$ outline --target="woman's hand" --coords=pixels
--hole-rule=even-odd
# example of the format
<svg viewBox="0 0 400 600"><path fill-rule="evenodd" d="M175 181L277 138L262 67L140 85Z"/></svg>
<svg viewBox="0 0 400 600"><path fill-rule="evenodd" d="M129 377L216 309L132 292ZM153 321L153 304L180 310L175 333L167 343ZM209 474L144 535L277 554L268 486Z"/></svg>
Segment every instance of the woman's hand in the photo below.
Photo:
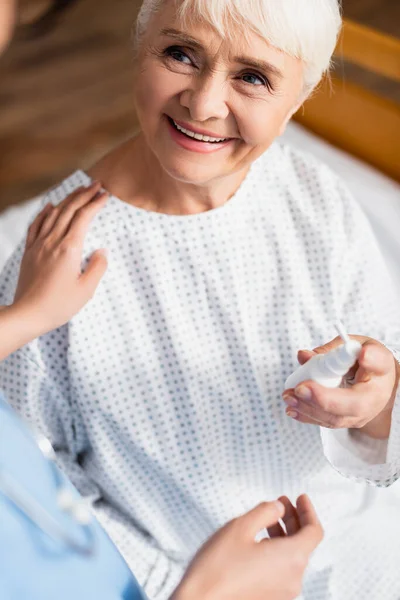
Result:
<svg viewBox="0 0 400 600"><path fill-rule="evenodd" d="M281 498L279 502L263 503L248 513L232 521L216 533L200 550L195 557L171 600L292 600L300 594L304 573L311 554L322 540L323 532L314 509L307 496L300 496L295 509L287 498ZM271 538L257 543L255 538L259 532L267 527ZM285 524L286 534L278 521L282 518Z"/></svg>
<svg viewBox="0 0 400 600"><path fill-rule="evenodd" d="M309 423L328 428L339 428L358 429L373 438L384 439L390 435L391 417L399 381L400 368L391 352L384 346L372 338L357 336L350 336L360 342L363 346L358 362L345 378L346 387L335 389L328 389L312 381L303 382L294 390L286 390L282 396L287 405L287 415L303 423ZM339 337L313 351L300 351L298 357L299 361L302 365L315 355L325 353L343 343Z"/></svg>
<svg viewBox="0 0 400 600"><path fill-rule="evenodd" d="M100 193L101 184L97 182L86 188L80 188L71 194L58 206L47 205L36 218L29 229L14 303L0 311L1 336L0 359L35 338L66 323L91 299L107 267L107 261L104 250L98 250L92 256L84 273L81 272L82 253L85 236L92 220L105 204L108 194Z"/></svg>

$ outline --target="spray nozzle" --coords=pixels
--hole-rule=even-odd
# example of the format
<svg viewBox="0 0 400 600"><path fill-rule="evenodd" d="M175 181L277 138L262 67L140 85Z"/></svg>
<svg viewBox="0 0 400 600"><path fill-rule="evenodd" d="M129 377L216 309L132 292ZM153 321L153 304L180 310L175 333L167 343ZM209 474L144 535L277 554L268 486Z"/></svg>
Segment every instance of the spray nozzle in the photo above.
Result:
<svg viewBox="0 0 400 600"><path fill-rule="evenodd" d="M343 324L340 322L339 322L335 324L335 327L339 335L345 344L347 344L351 342L351 340L349 336L345 330Z"/></svg>
<svg viewBox="0 0 400 600"><path fill-rule="evenodd" d="M351 339L345 330L342 324L339 323L335 326L344 344L338 347L326 355L326 364L333 372L339 375L344 375L355 363L360 353L362 346L358 341Z"/></svg>

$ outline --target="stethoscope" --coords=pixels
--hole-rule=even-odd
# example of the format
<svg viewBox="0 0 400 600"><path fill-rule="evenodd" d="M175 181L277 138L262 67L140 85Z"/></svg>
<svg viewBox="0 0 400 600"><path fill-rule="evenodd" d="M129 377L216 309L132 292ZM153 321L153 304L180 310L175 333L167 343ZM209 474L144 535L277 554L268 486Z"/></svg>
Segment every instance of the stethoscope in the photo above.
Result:
<svg viewBox="0 0 400 600"><path fill-rule="evenodd" d="M0 493L25 515L34 526L54 541L73 551L82 555L89 556L95 552L95 537L93 528L91 524L93 519L89 508L83 499L75 497L64 481L55 461L55 453L48 439L38 432L32 432L38 446L50 470L54 485L58 508L68 515L83 534L83 542L72 535L65 526L61 523L40 504L15 478L0 462ZM10 411L11 410L0 398L0 408ZM21 431L27 436L26 428L21 424ZM16 417L18 424L20 420Z"/></svg>

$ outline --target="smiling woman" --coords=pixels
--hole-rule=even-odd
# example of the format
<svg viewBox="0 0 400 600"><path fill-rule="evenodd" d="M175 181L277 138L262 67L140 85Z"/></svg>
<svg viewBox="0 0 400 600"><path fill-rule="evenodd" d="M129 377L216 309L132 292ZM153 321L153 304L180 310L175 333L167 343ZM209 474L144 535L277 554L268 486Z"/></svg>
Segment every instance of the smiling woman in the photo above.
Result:
<svg viewBox="0 0 400 600"><path fill-rule="evenodd" d="M314 498L327 533L308 570L303 591L304 600L399 600L398 564L400 523L376 505L367 484L388 486L400 476L400 416L396 354L400 349L398 304L368 222L340 179L319 161L276 141L294 112L327 71L340 27L339 4L333 0L145 0L139 19L136 42L133 108L137 112L140 132L106 156L87 173L78 170L51 192L45 200L59 203L69 191L96 178L112 195L88 234L85 255L102 246L110 249L109 268L93 301L72 322L10 357L0 368L1 383L12 402L48 434L74 484L93 501L94 510L153 600L168 600L189 560L212 531L265 499L306 491ZM285 380L295 367L298 348L311 348L329 340L338 320L364 344L350 387L328 390L311 381L282 395ZM0 303L10 303L22 248L15 252L0 282ZM317 349L322 353L338 342ZM302 352L303 362L313 354Z"/></svg>
<svg viewBox="0 0 400 600"><path fill-rule="evenodd" d="M250 32L244 39L223 38L205 21L188 20L184 32L178 29L180 18L176 13L173 3L169 3L164 10L154 14L148 25L147 34L142 36L138 53L138 70L136 80L136 109L142 132L164 170L174 177L191 184L205 185L222 176L232 177L232 193L251 163L266 150L276 136L282 133L288 120L297 109L303 88L303 64L301 60L290 56L275 48L258 35ZM260 122L269 123L268 127L259 128ZM213 162L207 157L213 153ZM182 153L181 148L191 153ZM223 203L227 198L219 198Z"/></svg>
<svg viewBox="0 0 400 600"><path fill-rule="evenodd" d="M136 39L135 108L140 125L141 134L101 162L90 174L103 180L106 185L113 183L116 195L137 206L166 213L197 212L222 205L232 196L245 177L250 165L266 151L276 137L282 134L289 120L329 67L340 26L340 12L335 0L314 5L315 18L321 22L321 27L310 26L307 11L298 11L297 4L287 0L276 10L261 0L250 8L248 2L230 1L166 3L146 0L139 14ZM125 159L142 175L149 171L156 175L160 190L146 198L138 191L139 177L126 178L127 168ZM185 202L180 196L188 191L184 184L202 186L201 200ZM118 177L111 175L115 168L120 169ZM220 179L224 178L224 191L220 190Z"/></svg>

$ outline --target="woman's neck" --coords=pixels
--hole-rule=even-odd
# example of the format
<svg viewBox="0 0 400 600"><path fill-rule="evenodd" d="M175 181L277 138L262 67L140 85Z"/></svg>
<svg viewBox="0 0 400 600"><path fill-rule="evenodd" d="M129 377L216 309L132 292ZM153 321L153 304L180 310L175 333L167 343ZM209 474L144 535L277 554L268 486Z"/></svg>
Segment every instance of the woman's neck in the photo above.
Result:
<svg viewBox="0 0 400 600"><path fill-rule="evenodd" d="M170 176L161 166L156 157L148 147L142 135L140 134L112 152L87 172L94 179L100 180L108 191L122 200L139 208L160 213L175 215L188 215L200 213L217 208L225 204L236 193L247 173L247 169L213 181L205 185L194 185L179 181Z"/></svg>

